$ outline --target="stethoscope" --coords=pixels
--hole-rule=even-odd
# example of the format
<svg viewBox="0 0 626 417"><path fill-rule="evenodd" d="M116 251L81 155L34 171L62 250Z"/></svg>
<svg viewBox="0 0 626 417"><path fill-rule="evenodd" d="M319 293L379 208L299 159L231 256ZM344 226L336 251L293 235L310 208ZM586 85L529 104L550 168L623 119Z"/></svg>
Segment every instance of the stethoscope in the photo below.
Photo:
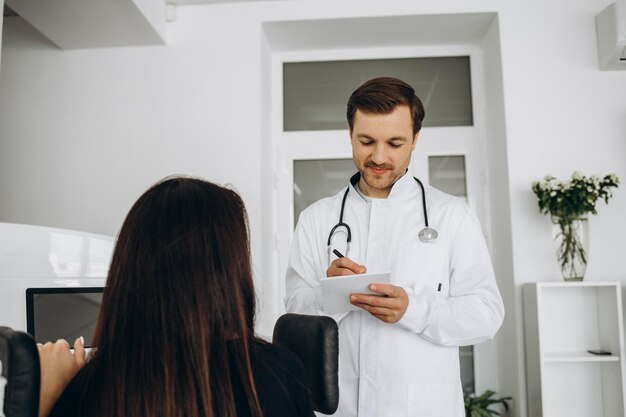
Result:
<svg viewBox="0 0 626 417"><path fill-rule="evenodd" d="M418 178L413 177L421 189L421 194L425 226L425 227L419 231L418 236L421 241L425 243L434 242L438 237L438 232L429 226L426 204L425 191L423 184ZM347 243L345 256L348 256L351 242L351 230L349 225L343 221L344 211L346 202L350 187L348 187L343 196L340 213L339 221L331 230L327 241L328 255L330 258L331 248L331 244L332 238L338 229L343 228L345 229L347 236ZM354 178L358 179L358 173ZM353 182L351 178L351 183Z"/></svg>

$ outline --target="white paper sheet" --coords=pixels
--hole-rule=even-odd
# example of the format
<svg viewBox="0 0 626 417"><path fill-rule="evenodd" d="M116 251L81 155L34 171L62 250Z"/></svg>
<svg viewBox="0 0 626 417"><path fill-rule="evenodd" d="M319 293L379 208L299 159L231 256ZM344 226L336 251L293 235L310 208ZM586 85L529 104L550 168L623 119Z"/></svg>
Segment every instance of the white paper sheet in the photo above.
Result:
<svg viewBox="0 0 626 417"><path fill-rule="evenodd" d="M350 303L349 298L350 294L356 293L365 294L380 294L372 292L368 289L369 285L375 283L390 283L390 272L383 272L381 273L375 273L323 278L321 280L321 286L323 298L323 305L325 313L338 313L353 310L360 310L360 308L355 306Z"/></svg>

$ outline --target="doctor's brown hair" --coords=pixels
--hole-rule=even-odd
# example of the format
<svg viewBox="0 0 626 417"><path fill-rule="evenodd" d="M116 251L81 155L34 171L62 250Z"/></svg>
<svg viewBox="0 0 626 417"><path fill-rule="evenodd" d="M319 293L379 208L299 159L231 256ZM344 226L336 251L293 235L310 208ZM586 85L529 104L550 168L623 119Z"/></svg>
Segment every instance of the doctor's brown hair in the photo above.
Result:
<svg viewBox="0 0 626 417"><path fill-rule="evenodd" d="M153 186L141 196L128 213L116 243L94 337L95 353L84 369L78 415L97 417L113 416L120 417L141 416L236 417L233 381L241 380L252 417L263 417L254 383L250 359L250 341L256 340L253 332L255 301L250 258L247 216L243 202L236 192L199 179L185 178L169 178Z"/></svg>
<svg viewBox="0 0 626 417"><path fill-rule="evenodd" d="M425 115L425 111L421 101L416 95L414 90L410 85L399 79L390 77L380 77L369 80L356 89L352 94L347 103L347 119L351 133L354 126L354 120L357 110L361 110L364 113L387 114L392 112L397 106L404 105L409 106L413 124L413 136L421 130L422 124Z"/></svg>

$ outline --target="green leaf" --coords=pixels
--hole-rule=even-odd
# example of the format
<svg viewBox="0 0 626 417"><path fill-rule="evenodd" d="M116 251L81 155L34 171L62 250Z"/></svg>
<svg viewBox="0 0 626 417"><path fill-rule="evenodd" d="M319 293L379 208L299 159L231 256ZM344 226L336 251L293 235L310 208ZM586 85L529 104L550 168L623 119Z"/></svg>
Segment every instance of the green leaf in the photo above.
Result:
<svg viewBox="0 0 626 417"><path fill-rule="evenodd" d="M509 408L507 401L511 400L511 397L496 398L492 398L496 393L491 390L487 390L477 397L475 394L466 394L464 398L465 411L466 417L484 417L501 416L500 412L491 408L492 406L501 405L507 412Z"/></svg>

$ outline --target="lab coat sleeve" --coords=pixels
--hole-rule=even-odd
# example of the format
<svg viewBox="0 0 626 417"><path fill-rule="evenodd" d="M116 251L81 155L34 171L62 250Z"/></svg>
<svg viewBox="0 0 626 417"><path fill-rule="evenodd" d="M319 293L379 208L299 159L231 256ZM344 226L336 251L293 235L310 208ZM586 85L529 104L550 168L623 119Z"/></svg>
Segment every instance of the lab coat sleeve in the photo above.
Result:
<svg viewBox="0 0 626 417"><path fill-rule="evenodd" d="M338 323L349 313L343 313L330 315L323 311L323 305L320 278L325 276L325 264L320 260L321 252L326 250L320 246L326 243L316 240L316 230L313 223L313 212L305 210L301 215L294 233L286 275L286 287L285 308L288 313L331 316Z"/></svg>
<svg viewBox="0 0 626 417"><path fill-rule="evenodd" d="M445 297L441 292L426 292L416 293L413 288L405 288L409 297L409 304L406 312L400 321L396 324L419 335L430 342L444 346L459 346L475 344L493 338L500 327L504 317L504 306L496 282L488 251L477 218L467 207L465 213L451 241L450 248L450 259L449 296Z"/></svg>

